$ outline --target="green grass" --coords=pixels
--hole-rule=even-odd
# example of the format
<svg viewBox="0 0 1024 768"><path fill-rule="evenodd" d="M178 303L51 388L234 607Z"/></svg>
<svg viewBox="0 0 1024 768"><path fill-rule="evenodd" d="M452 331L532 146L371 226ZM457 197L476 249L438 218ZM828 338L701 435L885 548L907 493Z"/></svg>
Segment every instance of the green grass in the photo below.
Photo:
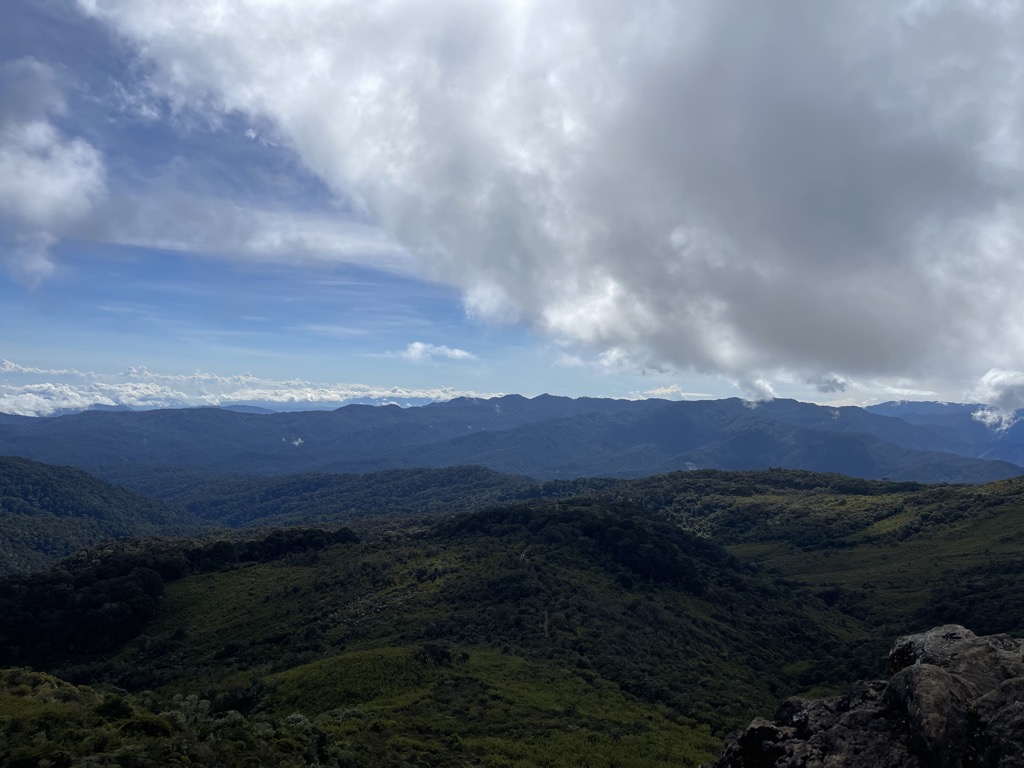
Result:
<svg viewBox="0 0 1024 768"><path fill-rule="evenodd" d="M56 756L72 761L89 756L98 765L307 765L315 758L320 765L445 766L605 766L609 768L694 766L712 758L722 744L708 729L664 708L637 700L609 682L581 677L552 663L532 661L491 649L408 646L344 653L268 676L264 682L269 692L254 713L222 712L199 696L176 696L168 703L157 698L112 694L71 685L52 676L23 670L0 670L0 765L37 766L43 758Z"/></svg>
<svg viewBox="0 0 1024 768"><path fill-rule="evenodd" d="M934 507L922 506L870 525L847 537L835 540L833 547L801 550L783 541L738 545L730 548L738 555L761 563L817 588L838 585L862 614L869 625L895 629L914 627L915 617L932 599L932 591L938 581L950 573L989 564L1007 562L1020 557L1020 547L1024 532L1024 505L1009 504L964 511L964 518L945 525L931 526L922 524L922 520L935 511ZM904 538L892 535L901 531L913 531Z"/></svg>
<svg viewBox="0 0 1024 768"><path fill-rule="evenodd" d="M448 759L474 765L499 766L535 765L646 766L688 766L709 759L721 745L706 728L671 716L666 709L642 703L606 681L587 681L554 665L535 662L487 648L452 649L452 660L437 664L422 660L420 646L354 652L300 666L266 679L276 689L266 704L276 715L299 711L326 730L344 737L360 755L381 757L390 749L400 749L408 758L450 753Z"/></svg>

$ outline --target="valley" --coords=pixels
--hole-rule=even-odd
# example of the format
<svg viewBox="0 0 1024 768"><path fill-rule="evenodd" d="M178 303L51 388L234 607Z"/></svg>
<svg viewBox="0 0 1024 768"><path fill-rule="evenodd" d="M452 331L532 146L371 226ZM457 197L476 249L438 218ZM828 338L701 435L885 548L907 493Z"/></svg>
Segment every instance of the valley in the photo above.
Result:
<svg viewBox="0 0 1024 768"><path fill-rule="evenodd" d="M797 469L696 469L635 478L536 479L477 466L384 470L368 473L247 474L163 463L103 464L104 481L77 470L14 458L0 460L6 576L0 586L0 711L4 764L31 765L56 750L70 766L88 755L102 763L242 765L256 759L283 765L694 766L715 758L727 733L791 695L839 693L856 680L880 677L894 637L952 621L982 632L1024 633L1024 600L1018 599L1024 537L1024 478L968 486L871 479Z"/></svg>

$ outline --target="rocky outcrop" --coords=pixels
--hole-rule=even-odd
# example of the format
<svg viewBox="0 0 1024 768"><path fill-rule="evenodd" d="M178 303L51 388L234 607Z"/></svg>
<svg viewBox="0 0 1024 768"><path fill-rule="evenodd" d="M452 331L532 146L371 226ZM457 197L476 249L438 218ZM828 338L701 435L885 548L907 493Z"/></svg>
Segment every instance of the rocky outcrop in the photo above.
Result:
<svg viewBox="0 0 1024 768"><path fill-rule="evenodd" d="M898 639L890 653L891 680L858 683L847 695L818 700L788 699L771 720L756 718L745 730L729 735L724 753L710 768L1024 768L1024 641L1001 635L979 637L959 625L947 625Z"/></svg>

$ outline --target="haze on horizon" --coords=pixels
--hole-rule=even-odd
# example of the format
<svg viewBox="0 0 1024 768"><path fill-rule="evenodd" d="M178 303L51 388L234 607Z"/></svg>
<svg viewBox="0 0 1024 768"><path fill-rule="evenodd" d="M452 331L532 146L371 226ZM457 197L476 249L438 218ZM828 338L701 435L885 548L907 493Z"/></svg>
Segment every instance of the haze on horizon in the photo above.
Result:
<svg viewBox="0 0 1024 768"><path fill-rule="evenodd" d="M1017 2L740 2L541 3L534 0L392 0L294 3L287 0L9 0L0 11L0 156L0 412L40 413L97 402L158 405L181 395L197 403L371 398L414 401L503 393L641 397L789 397L816 402L861 404L901 398L986 402L1005 414L1024 406L1024 315L1018 309L1024 278L1024 48L1024 4Z"/></svg>

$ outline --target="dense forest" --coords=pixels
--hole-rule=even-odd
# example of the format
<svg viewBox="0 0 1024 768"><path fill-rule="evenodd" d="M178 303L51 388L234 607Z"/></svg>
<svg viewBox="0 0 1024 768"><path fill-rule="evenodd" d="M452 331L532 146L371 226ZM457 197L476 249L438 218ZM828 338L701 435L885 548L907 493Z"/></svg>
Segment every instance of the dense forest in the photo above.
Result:
<svg viewBox="0 0 1024 768"><path fill-rule="evenodd" d="M139 480L165 496L154 508L201 526L192 536L109 538L44 569L10 574L0 581L0 668L0 763L35 766L42 757L71 766L88 755L95 764L320 765L551 765L695 765L712 757L725 733L792 694L838 691L855 679L879 676L894 636L951 620L985 632L1024 632L1024 605L1018 600L1024 481L1010 480L983 486L937 486L869 480L791 470L682 472L634 480L586 479L543 483L475 468L270 478L153 472ZM59 514L78 487L119 499L142 499L92 479L25 462L11 466L55 483L54 491L31 485L18 519Z"/></svg>
<svg viewBox="0 0 1024 768"><path fill-rule="evenodd" d="M200 520L183 509L105 482L82 471L69 467L56 467L15 457L0 456L0 574L44 568L58 559L79 550L113 538L153 534L184 535L198 533L207 527Z"/></svg>

